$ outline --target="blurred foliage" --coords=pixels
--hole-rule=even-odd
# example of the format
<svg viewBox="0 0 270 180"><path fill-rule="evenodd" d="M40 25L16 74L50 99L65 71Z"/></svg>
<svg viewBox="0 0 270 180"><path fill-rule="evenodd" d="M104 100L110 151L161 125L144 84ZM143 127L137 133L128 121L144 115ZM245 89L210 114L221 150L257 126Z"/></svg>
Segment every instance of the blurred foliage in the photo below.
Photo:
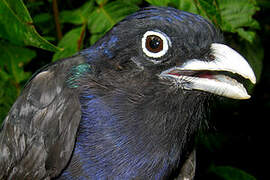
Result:
<svg viewBox="0 0 270 180"><path fill-rule="evenodd" d="M247 174L247 173L239 169L228 166L212 166L209 171L212 172L226 180L256 180L255 177L252 176Z"/></svg>
<svg viewBox="0 0 270 180"><path fill-rule="evenodd" d="M0 3L0 123L1 123L23 87L27 80L36 70L46 63L70 56L84 48L86 48L93 44L118 22L126 16L138 10L139 8L151 5L162 6L169 6L201 15L211 21L224 32L226 42L236 49L243 53L250 63L254 70L258 80L260 79L263 66L264 51L258 31L260 30L260 23L253 17L260 12L261 7L270 7L268 0L168 0L93 0L79 1L71 0L67 1L61 0L1 0ZM247 179L256 179L242 170L228 166L219 166L211 165L207 172L216 174L221 178L226 180ZM210 151L221 148L223 141L227 142L226 138L221 135L216 136L214 135L200 141L203 145L202 146ZM53 3L57 3L58 7L53 6ZM62 27L57 30L56 25Z"/></svg>

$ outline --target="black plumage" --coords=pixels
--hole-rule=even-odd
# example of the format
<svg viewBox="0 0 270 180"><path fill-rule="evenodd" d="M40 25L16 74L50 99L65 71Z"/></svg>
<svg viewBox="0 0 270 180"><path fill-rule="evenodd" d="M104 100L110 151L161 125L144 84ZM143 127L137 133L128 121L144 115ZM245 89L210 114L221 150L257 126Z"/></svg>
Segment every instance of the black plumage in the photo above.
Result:
<svg viewBox="0 0 270 180"><path fill-rule="evenodd" d="M168 69L185 65L191 60L198 59L202 62L208 62L213 60L211 45L215 43L223 43L223 38L219 31L210 23L200 16L170 8L149 7L129 16L119 23L93 46L72 57L58 61L40 70L27 85L20 96L12 107L3 125L0 135L0 166L1 170L0 179L48 179L52 178L67 179L172 179L177 177L186 159L193 149L194 136L205 116L212 91L199 89L193 85L193 80L181 79L182 75L192 77L205 77L206 71L185 70L180 71L172 70L167 74Z"/></svg>

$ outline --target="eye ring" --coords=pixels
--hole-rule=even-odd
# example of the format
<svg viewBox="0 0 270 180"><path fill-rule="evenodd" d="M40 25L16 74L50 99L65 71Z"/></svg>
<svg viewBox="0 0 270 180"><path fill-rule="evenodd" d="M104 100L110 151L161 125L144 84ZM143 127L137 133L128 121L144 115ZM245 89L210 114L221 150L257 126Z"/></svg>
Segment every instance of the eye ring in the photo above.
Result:
<svg viewBox="0 0 270 180"><path fill-rule="evenodd" d="M171 42L168 36L165 34L161 32L157 31L148 31L143 35L142 42L142 47L143 51L148 57L155 58L159 58L165 55L167 52L169 48L170 45L171 47Z"/></svg>

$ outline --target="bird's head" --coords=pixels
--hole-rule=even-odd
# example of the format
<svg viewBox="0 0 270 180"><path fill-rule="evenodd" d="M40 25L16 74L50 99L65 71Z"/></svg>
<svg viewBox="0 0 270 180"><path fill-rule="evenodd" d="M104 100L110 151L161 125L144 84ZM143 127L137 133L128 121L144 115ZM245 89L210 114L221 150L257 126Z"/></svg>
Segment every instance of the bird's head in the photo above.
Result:
<svg viewBox="0 0 270 180"><path fill-rule="evenodd" d="M179 157L190 145L190 141L204 118L207 110L206 101L213 94L236 99L246 99L250 97L245 88L238 80L238 76L255 83L255 76L251 68L245 59L233 49L223 44L223 38L220 32L209 22L200 16L171 8L159 7L150 7L141 10L127 17L119 23L93 46L81 53L86 56L91 67L91 72L82 84L86 90L82 97L82 105L83 119L98 117L98 126L104 127L103 133L109 132L108 137L118 137L124 145L119 149L131 146L133 150L127 149L140 157L143 153L143 159L149 158L152 163L151 167L161 166L165 162L172 164L178 164ZM121 136L126 137L127 144L122 142ZM95 108L97 104L102 104L101 108ZM140 147L139 150L133 147Z"/></svg>
<svg viewBox="0 0 270 180"><path fill-rule="evenodd" d="M248 79L254 84L256 80L254 73L248 63L241 55L231 48L223 43L223 38L220 32L211 23L200 16L171 8L154 7L150 7L144 9L129 16L119 23L92 48L102 56L104 61L100 61L96 62L102 64L101 68L96 70L102 76L107 76L111 82L117 81L120 86L126 86L134 88L150 86L161 87L167 86L168 89L177 89L182 92L193 91L205 92L235 99L246 99L250 97L245 88L235 77L242 77L242 79ZM89 59L96 59L90 55L96 53L88 53L92 49L86 51L89 55Z"/></svg>

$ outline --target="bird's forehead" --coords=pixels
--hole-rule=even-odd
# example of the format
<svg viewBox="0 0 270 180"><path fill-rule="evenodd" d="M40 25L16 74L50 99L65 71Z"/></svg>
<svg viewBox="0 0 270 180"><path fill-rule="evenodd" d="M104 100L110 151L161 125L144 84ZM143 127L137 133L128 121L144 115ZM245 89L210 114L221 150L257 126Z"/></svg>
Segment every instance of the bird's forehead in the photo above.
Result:
<svg viewBox="0 0 270 180"><path fill-rule="evenodd" d="M217 30L212 23L200 16L195 14L183 11L168 7L148 7L137 12L131 15L126 18L121 22L127 23L129 28L131 25L133 29L137 29L141 31L158 29L164 32L169 32L168 36L173 36L184 37L188 36L191 38L199 37L203 37L202 41L210 37L211 41L215 41L215 38L219 39L219 34Z"/></svg>
<svg viewBox="0 0 270 180"><path fill-rule="evenodd" d="M167 7L150 7L143 9L133 14L126 19L130 20L135 19L139 19L158 20L165 21L173 23L187 23L191 24L196 23L210 23L202 17L198 15L191 13L183 11L178 10L173 8Z"/></svg>

